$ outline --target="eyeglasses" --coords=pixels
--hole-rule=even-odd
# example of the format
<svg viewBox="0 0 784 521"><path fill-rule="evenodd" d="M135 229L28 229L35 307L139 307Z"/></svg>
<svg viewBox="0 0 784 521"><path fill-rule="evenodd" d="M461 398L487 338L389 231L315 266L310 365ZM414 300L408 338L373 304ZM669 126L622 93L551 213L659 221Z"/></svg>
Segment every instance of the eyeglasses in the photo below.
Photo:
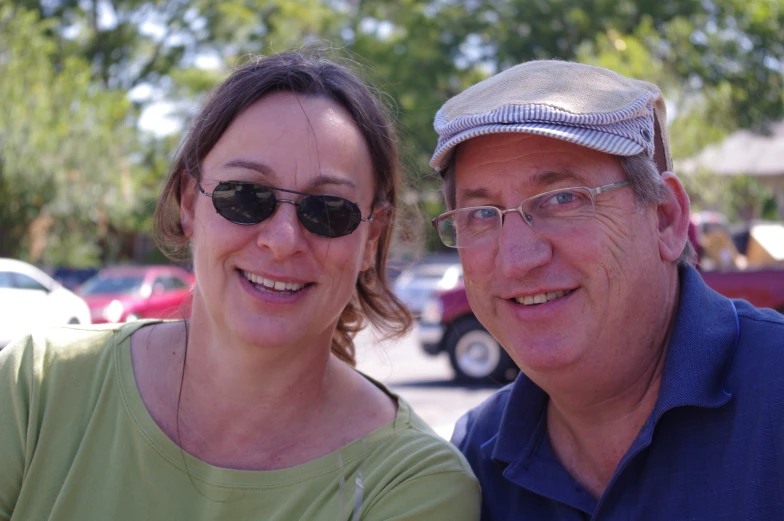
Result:
<svg viewBox="0 0 784 521"><path fill-rule="evenodd" d="M599 194L618 189L629 185L630 181L621 181L595 188L575 187L548 191L524 200L517 208L503 209L493 206L479 206L462 208L446 212L432 220L433 226L437 229L439 237L445 246L456 248L470 248L494 243L500 234L505 215L510 212L520 213L524 221L535 231L542 234L556 234L572 228L578 223L593 217L595 210L594 197Z"/></svg>
<svg viewBox="0 0 784 521"><path fill-rule="evenodd" d="M373 208L368 218L362 218L359 206L350 200L331 195L317 195L271 187L248 182L230 181L220 182L211 193L206 192L197 180L197 185L201 194L211 198L216 212L229 221L241 225L252 225L260 223L272 216L280 202L296 205L298 219L305 229L320 237L335 238L349 235L359 226L360 222L368 222L373 220ZM298 201L277 198L274 192L281 192L305 196Z"/></svg>

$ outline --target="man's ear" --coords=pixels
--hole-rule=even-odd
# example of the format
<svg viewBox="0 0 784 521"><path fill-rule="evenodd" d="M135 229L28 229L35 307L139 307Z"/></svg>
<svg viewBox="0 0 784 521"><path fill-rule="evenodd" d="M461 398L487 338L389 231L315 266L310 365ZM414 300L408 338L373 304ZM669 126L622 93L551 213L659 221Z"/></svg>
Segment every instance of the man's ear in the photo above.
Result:
<svg viewBox="0 0 784 521"><path fill-rule="evenodd" d="M387 208L377 211L373 220L368 223L370 230L365 244L360 271L364 271L373 267L377 250L379 238L390 216L390 212Z"/></svg>
<svg viewBox="0 0 784 521"><path fill-rule="evenodd" d="M189 175L181 175L180 192L180 221L183 232L186 238L191 239L193 231L195 215L195 203L196 195L195 182Z"/></svg>
<svg viewBox="0 0 784 521"><path fill-rule="evenodd" d="M661 174L664 184L664 199L657 207L658 231L658 240L660 255L663 260L675 262L680 256L688 239L688 228L690 217L690 205L689 198L682 184L675 174L667 171Z"/></svg>

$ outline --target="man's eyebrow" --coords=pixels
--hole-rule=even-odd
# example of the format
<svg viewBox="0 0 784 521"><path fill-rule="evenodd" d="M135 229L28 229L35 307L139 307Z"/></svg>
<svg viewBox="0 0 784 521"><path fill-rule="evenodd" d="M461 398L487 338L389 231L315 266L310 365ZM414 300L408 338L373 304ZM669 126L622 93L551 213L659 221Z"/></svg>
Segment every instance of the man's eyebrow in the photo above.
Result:
<svg viewBox="0 0 784 521"><path fill-rule="evenodd" d="M587 185L586 179L582 176L569 170L559 170L557 171L548 171L535 174L531 179L531 184L540 187L545 187L563 181L573 181L579 184L580 186Z"/></svg>
<svg viewBox="0 0 784 521"><path fill-rule="evenodd" d="M569 170L559 170L557 171L548 171L535 174L529 180L530 184L540 190L545 189L554 184L563 181L571 181L580 186L588 186L587 181L583 176ZM457 200L462 201L469 201L473 199L487 199L492 195L489 189L482 187L475 188L465 188L457 192ZM537 195L533 193L530 195Z"/></svg>
<svg viewBox="0 0 784 521"><path fill-rule="evenodd" d="M479 188L469 188L463 189L458 191L457 196L457 200L462 201L474 199L479 199L488 198L490 194L489 190L485 188L481 187Z"/></svg>

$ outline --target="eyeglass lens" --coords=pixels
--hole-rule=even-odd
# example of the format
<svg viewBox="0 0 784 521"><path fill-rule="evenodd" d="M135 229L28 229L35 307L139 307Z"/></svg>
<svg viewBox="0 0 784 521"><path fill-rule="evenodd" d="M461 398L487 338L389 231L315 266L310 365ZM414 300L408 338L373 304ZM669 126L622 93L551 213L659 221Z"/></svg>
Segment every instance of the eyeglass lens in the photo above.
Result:
<svg viewBox="0 0 784 521"><path fill-rule="evenodd" d="M269 218L275 212L278 202L272 188L252 183L232 182L220 182L212 194L213 204L217 212L229 221L239 224L248 225L257 224ZM319 236L333 238L350 234L356 229L361 221L361 212L356 204L340 197L328 195L306 195L296 204L298 219L307 230Z"/></svg>
<svg viewBox="0 0 784 521"><path fill-rule="evenodd" d="M539 233L551 234L572 228L575 224L592 216L594 212L594 202L589 190L580 187L548 192L523 201L521 208L524 221ZM495 241L501 229L505 212L495 207L484 206L461 209L450 212L436 223L439 236L446 246L461 248L471 247Z"/></svg>

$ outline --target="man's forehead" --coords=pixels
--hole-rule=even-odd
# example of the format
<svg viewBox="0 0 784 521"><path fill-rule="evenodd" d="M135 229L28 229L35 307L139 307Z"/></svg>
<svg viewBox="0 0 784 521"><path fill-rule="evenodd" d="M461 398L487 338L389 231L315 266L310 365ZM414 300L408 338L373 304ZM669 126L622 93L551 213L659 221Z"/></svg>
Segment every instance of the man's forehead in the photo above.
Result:
<svg viewBox="0 0 784 521"><path fill-rule="evenodd" d="M614 156L557 139L529 134L497 134L477 137L459 145L454 158L456 192L459 200L463 195L472 195L478 191L490 192L508 189L512 186L534 190L564 183L574 186L590 186L603 181L604 173L615 174L620 165Z"/></svg>
<svg viewBox="0 0 784 521"><path fill-rule="evenodd" d="M536 172L531 174L510 172L504 175L503 182L499 183L499 177L495 176L490 177L477 173L473 175L469 172L456 178L456 193L458 201L476 198L483 198L492 197L509 190L512 187L534 194L547 190L555 185L584 186L589 186L593 183L588 177L572 171L568 169L558 170L547 169L540 172Z"/></svg>

